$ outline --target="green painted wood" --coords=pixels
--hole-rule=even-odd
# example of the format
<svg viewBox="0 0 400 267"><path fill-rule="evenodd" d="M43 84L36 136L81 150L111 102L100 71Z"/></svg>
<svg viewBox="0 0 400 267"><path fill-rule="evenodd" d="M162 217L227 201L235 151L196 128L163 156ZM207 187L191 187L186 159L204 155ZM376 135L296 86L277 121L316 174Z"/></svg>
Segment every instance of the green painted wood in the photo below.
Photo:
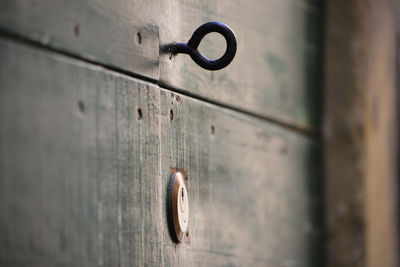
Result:
<svg viewBox="0 0 400 267"><path fill-rule="evenodd" d="M58 0L52 1L18 0L2 0L0 4L0 30L11 32L44 44L96 62L132 72L157 80L164 86L171 86L190 94L303 129L318 129L320 92L319 53L320 26L322 19L320 1L308 0L273 0L250 2L243 1L189 0L160 1L156 0L136 1L124 0L116 1ZM235 31L238 41L238 51L233 63L224 70L213 72L204 70L197 66L188 56L182 55L171 58L168 53L162 52L165 46L173 42L187 42L196 28L206 22L214 20L224 22ZM223 54L225 43L217 35L205 39L200 49L207 55ZM141 35L139 45L137 33Z"/></svg>
<svg viewBox="0 0 400 267"><path fill-rule="evenodd" d="M112 1L90 0L80 0L76 1L62 0L41 1L31 0L1 0L0 5L0 29L35 41L47 46L76 55L86 59L133 72L154 79L158 79L159 49L159 0L142 0L138 1L124 0Z"/></svg>
<svg viewBox="0 0 400 267"><path fill-rule="evenodd" d="M319 121L320 79L319 63L320 57L319 42L322 17L319 5L301 1L284 0L242 1L188 0L183 1L178 0L164 3L165 15L161 17L160 40L162 46L172 41L183 42L188 41L195 29L206 21L220 21L230 26L237 36L238 50L235 58L231 64L223 70L212 72L204 70L195 64L188 56L178 55L170 60L169 55L160 56L160 80L165 84L176 86L182 90L215 101L305 129L318 128ZM211 37L205 38L199 49L206 55L212 55L217 58L225 52L224 38Z"/></svg>
<svg viewBox="0 0 400 267"><path fill-rule="evenodd" d="M163 227L161 214L162 194L160 175L159 100L159 90L149 84L107 73L100 68L2 40L0 47L0 170L0 266L15 266L142 266L160 261ZM138 120L138 108L142 111L142 119Z"/></svg>
<svg viewBox="0 0 400 267"><path fill-rule="evenodd" d="M311 266L318 254L319 228L318 224L319 198L315 189L319 180L318 143L307 137L258 119L171 92L150 84L66 57L6 40L0 39L0 158L0 233L0 265L40 266L117 266ZM186 173L190 207L189 235L181 245L173 243L167 230L166 209L166 192L171 170L176 168Z"/></svg>
<svg viewBox="0 0 400 267"><path fill-rule="evenodd" d="M319 202L318 198L319 164L317 143L303 136L259 120L247 116L162 90L161 95L162 163L162 174L163 188L167 188L170 169L180 169L187 174L188 193L190 198L189 240L187 244L176 247L172 242L164 242L163 259L167 266L312 266L312 261L318 259L318 242L319 234L317 214ZM169 240L169 235L165 231L163 240ZM171 110L174 117L171 122Z"/></svg>

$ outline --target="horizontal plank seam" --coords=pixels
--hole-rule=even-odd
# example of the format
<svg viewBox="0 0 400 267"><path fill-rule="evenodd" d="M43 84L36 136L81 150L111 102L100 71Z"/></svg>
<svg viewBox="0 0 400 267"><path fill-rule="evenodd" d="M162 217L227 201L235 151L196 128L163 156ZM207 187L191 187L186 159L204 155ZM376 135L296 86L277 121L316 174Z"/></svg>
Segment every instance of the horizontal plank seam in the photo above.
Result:
<svg viewBox="0 0 400 267"><path fill-rule="evenodd" d="M39 42L30 39L13 32L11 32L0 27L0 37L34 47L49 51L97 66L102 67L110 71L125 75L129 77L139 79L153 84L172 92L178 93L187 97L211 104L216 106L234 111L252 117L262 120L300 134L316 139L321 139L321 134L319 129L313 129L300 126L284 122L274 118L252 112L224 103L200 96L166 84L161 81L154 79L132 72L92 60L78 56L79 55L63 50L47 46Z"/></svg>

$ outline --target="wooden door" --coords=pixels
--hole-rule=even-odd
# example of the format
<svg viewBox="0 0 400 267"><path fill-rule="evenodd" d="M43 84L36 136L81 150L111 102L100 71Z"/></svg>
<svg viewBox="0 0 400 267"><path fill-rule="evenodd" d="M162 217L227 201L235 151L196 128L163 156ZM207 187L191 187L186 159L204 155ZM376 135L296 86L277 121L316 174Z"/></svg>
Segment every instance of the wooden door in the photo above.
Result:
<svg viewBox="0 0 400 267"><path fill-rule="evenodd" d="M35 1L5 0L0 3L0 220L0 266L320 266L321 224L319 129L319 32L321 17L320 3L313 1L268 0L263 2L171 1L167 2L122 0L113 2L78 0ZM172 42L186 42L197 27L208 21L223 21L236 32L238 43L237 57L226 69L212 72L200 68L184 55L171 56L162 49ZM184 172L190 203L189 229L181 243L174 242L169 234L166 211L167 189L172 169ZM201 47L206 54L221 51L221 44L215 39L206 39Z"/></svg>

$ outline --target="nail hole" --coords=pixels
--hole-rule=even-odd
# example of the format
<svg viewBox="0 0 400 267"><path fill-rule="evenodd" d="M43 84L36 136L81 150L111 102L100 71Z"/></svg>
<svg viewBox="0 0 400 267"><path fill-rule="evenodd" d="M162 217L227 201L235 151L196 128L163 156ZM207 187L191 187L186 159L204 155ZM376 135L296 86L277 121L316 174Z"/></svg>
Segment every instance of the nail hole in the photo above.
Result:
<svg viewBox="0 0 400 267"><path fill-rule="evenodd" d="M79 100L81 101L78 101L78 104L79 110L82 114L83 113L85 112L85 107L83 101Z"/></svg>
<svg viewBox="0 0 400 267"><path fill-rule="evenodd" d="M142 118L142 110L139 108L137 111L137 116L138 120L141 120Z"/></svg>
<svg viewBox="0 0 400 267"><path fill-rule="evenodd" d="M211 135L214 135L215 133L215 128L212 124L211 129Z"/></svg>
<svg viewBox="0 0 400 267"><path fill-rule="evenodd" d="M186 232L186 237L190 236L189 235L189 232Z"/></svg>
<svg viewBox="0 0 400 267"><path fill-rule="evenodd" d="M77 38L79 35L80 29L79 28L79 24L75 24L73 28L74 32L74 34Z"/></svg>
<svg viewBox="0 0 400 267"><path fill-rule="evenodd" d="M140 33L139 31L136 35L136 40L138 44L141 44L142 40L142 38Z"/></svg>
<svg viewBox="0 0 400 267"><path fill-rule="evenodd" d="M174 117L173 111L171 108L170 113L170 121L173 121L173 115Z"/></svg>

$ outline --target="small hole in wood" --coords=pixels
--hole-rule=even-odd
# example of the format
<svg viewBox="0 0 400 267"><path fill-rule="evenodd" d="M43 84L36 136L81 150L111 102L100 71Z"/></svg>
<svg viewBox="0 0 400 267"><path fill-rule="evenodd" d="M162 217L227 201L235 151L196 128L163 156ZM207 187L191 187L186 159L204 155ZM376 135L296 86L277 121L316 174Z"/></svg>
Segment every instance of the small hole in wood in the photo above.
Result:
<svg viewBox="0 0 400 267"><path fill-rule="evenodd" d="M141 34L139 31L136 35L136 42L139 44L141 44L142 40Z"/></svg>
<svg viewBox="0 0 400 267"><path fill-rule="evenodd" d="M74 33L75 37L78 37L79 35L80 30L79 25L80 24L75 24L73 28Z"/></svg>
<svg viewBox="0 0 400 267"><path fill-rule="evenodd" d="M171 108L170 113L170 121L173 121L174 113L173 115L173 111Z"/></svg>
<svg viewBox="0 0 400 267"><path fill-rule="evenodd" d="M186 237L190 236L189 235L189 232L186 232Z"/></svg>
<svg viewBox="0 0 400 267"><path fill-rule="evenodd" d="M139 108L137 111L137 116L138 120L141 120L142 118L142 110Z"/></svg>
<svg viewBox="0 0 400 267"><path fill-rule="evenodd" d="M211 129L211 134L212 136L215 135L215 128L212 124Z"/></svg>
<svg viewBox="0 0 400 267"><path fill-rule="evenodd" d="M83 101L79 100L81 101L78 101L78 107L80 112L83 113L85 112L85 107Z"/></svg>

